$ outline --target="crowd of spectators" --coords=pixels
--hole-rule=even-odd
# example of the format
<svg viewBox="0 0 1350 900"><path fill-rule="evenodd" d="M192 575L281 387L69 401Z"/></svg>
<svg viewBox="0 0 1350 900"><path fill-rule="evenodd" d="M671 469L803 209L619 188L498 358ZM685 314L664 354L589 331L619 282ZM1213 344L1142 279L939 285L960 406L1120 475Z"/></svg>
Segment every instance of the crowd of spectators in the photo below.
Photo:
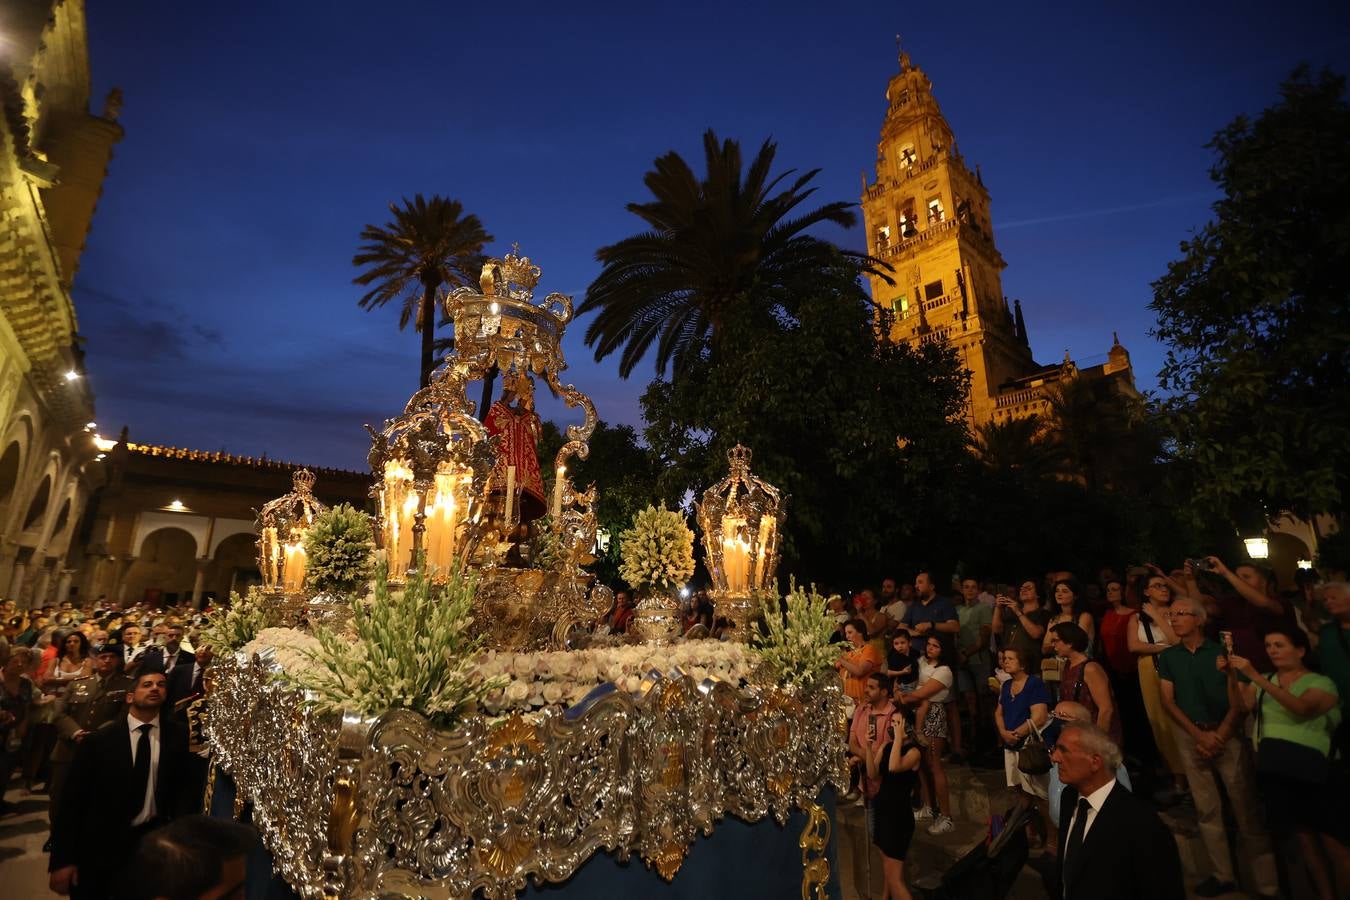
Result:
<svg viewBox="0 0 1350 900"><path fill-rule="evenodd" d="M1083 834L1061 834L1058 825L1079 819L1082 806L1061 807L1061 766L1046 766L1062 729L1071 722L1097 755L1094 785L1137 793L1154 809L1194 816L1209 863L1190 891L1200 897L1221 896L1242 887L1258 897L1291 896L1291 883L1310 885L1318 900L1350 896L1350 830L1343 812L1350 800L1349 729L1343 724L1344 698L1350 698L1350 586L1301 574L1293 592L1278 594L1273 575L1252 561L1230 567L1212 555L1167 572L1154 565L1136 567L1124 577L1108 569L1085 581L1063 571L1006 584L969 577L950 582L950 600L938 591L932 572L919 572L910 587L887 577L877 595L866 589L834 609L843 646L838 663L844 691L856 704L848 747L856 784L844 800L861 804L885 865L885 898L906 900L902 863L918 819L933 836L952 830L947 768L968 764L1002 768L1011 794L1030 811L1029 840L1044 849L1047 883Z"/></svg>
<svg viewBox="0 0 1350 900"><path fill-rule="evenodd" d="M207 773L205 756L188 741L188 709L202 694L213 655L210 646L193 647L189 634L205 620L201 611L143 604L120 609L100 603L81 608L70 604L20 611L12 601L0 601L0 755L0 798L14 781L33 793L49 793L50 836L43 849L50 854L51 889L77 897L140 896L146 880L122 875L143 840L179 817L200 811ZM214 827L199 825L155 843L161 853ZM195 874L213 884L235 880L236 871L208 868ZM0 816L13 809L0 799Z"/></svg>

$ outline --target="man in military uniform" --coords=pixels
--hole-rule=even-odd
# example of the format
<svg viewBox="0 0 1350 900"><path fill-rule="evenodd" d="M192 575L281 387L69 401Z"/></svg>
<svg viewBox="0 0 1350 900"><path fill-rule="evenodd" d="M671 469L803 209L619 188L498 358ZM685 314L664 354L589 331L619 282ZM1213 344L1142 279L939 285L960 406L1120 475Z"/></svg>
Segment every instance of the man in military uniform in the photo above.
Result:
<svg viewBox="0 0 1350 900"><path fill-rule="evenodd" d="M99 646L92 657L94 674L71 682L59 709L56 724L58 739L50 758L52 775L50 789L49 817L55 816L70 764L82 739L119 715L125 715L127 692L132 689L132 679L122 672L124 652L121 643L114 641Z"/></svg>

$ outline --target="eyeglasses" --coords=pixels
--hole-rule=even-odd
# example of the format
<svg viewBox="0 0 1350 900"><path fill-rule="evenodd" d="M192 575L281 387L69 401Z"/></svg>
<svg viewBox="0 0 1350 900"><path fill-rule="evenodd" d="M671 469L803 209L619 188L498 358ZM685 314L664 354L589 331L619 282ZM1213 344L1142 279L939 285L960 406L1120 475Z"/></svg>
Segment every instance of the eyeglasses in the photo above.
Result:
<svg viewBox="0 0 1350 900"><path fill-rule="evenodd" d="M1186 616L1195 617L1199 614L1190 610L1168 610L1166 614L1170 617L1179 617Z"/></svg>

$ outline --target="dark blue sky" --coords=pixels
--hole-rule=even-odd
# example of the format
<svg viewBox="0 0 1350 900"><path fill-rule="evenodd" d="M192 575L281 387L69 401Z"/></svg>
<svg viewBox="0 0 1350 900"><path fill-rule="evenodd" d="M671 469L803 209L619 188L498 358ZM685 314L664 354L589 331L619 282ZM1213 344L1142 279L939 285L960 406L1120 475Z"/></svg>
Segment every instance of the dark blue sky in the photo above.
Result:
<svg viewBox="0 0 1350 900"><path fill-rule="evenodd" d="M1277 84L1300 60L1347 69L1350 35L1343 3L1132 4L1119 11L1037 9L1021 4L850 2L512 3L483 8L443 2L89 3L95 95L122 86L126 137L116 150L74 294L103 433L128 425L135 439L362 469L368 442L360 424L395 415L416 385L417 337L396 329L397 310L361 311L350 260L363 224L387 221L387 202L420 191L459 198L497 238L497 255L515 241L545 270L541 288L581 295L597 271L594 249L637 230L623 204L645 198L641 178L655 157L672 148L695 160L706 127L753 147L772 135L783 167L821 167L819 198L858 201L862 170L871 170L899 30L914 61L926 70L967 160L983 165L1009 297L1022 297L1037 358L1099 358L1116 330L1132 354L1142 389L1152 389L1164 353L1148 336L1150 286L1214 199L1204 142L1239 112L1256 113L1275 100ZM611 360L596 366L581 340L584 321L566 339L571 380L594 397L603 419L635 422L649 367L624 383ZM861 249L862 228L829 237Z"/></svg>

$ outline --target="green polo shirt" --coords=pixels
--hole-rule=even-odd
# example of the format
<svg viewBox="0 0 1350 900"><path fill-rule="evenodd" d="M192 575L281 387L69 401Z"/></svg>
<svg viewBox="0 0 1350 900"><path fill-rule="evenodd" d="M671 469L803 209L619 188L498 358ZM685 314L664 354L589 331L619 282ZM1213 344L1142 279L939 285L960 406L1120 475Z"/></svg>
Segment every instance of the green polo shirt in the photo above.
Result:
<svg viewBox="0 0 1350 900"><path fill-rule="evenodd" d="M1333 621L1323 626L1319 632L1318 650L1322 671L1334 681L1337 687L1343 704L1350 699L1350 632L1342 628L1339 622Z"/></svg>
<svg viewBox="0 0 1350 900"><path fill-rule="evenodd" d="M1158 677L1173 684L1175 704L1194 724L1219 725L1228 714L1229 706L1226 675L1217 669L1217 662L1223 652L1219 644L1206 638L1193 652L1180 643L1165 650L1157 656Z"/></svg>

